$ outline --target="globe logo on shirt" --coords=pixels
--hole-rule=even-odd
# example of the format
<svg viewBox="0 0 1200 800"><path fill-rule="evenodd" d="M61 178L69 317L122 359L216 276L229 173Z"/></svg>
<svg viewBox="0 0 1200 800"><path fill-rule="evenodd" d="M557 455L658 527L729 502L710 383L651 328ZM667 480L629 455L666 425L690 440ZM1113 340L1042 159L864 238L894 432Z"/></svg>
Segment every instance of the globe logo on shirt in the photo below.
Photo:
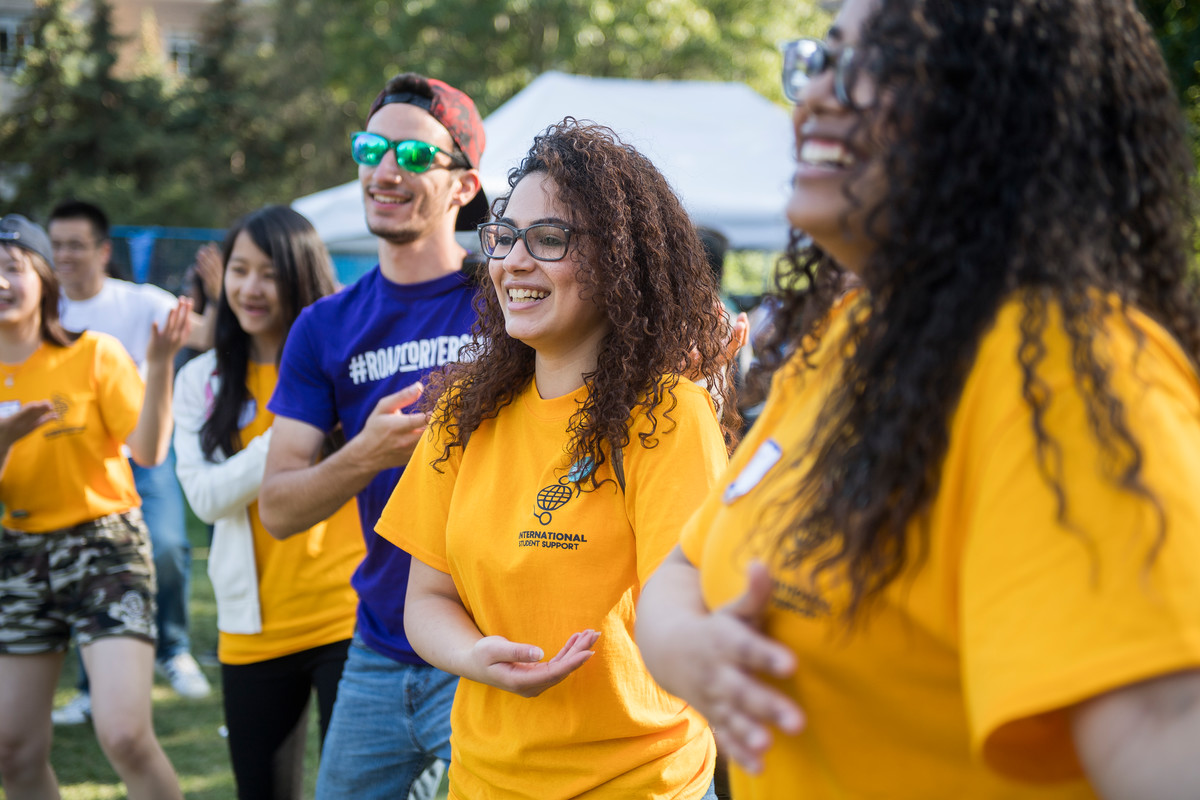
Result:
<svg viewBox="0 0 1200 800"><path fill-rule="evenodd" d="M555 484L549 485L541 489L536 496L536 503L542 513L534 512L534 515L543 526L549 525L552 520L552 512L566 504L574 494L574 490L570 483L570 476L564 476Z"/></svg>
<svg viewBox="0 0 1200 800"><path fill-rule="evenodd" d="M545 487L538 492L537 499L537 504L540 509L547 512L556 510L570 500L573 495L573 489L569 486L559 483Z"/></svg>

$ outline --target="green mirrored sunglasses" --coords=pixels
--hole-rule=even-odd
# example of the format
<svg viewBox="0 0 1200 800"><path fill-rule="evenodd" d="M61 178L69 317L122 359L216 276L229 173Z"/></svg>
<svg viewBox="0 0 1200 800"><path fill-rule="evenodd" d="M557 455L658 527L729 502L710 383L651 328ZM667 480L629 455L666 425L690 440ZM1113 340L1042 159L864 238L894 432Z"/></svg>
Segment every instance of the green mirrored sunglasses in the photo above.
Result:
<svg viewBox="0 0 1200 800"><path fill-rule="evenodd" d="M352 157L356 163L366 166L377 166L390 148L394 150L397 163L404 170L416 173L422 173L434 166L437 153L444 152L452 159L449 167L466 168L465 164L454 154L434 145L417 140L393 141L379 134L361 131L351 134Z"/></svg>

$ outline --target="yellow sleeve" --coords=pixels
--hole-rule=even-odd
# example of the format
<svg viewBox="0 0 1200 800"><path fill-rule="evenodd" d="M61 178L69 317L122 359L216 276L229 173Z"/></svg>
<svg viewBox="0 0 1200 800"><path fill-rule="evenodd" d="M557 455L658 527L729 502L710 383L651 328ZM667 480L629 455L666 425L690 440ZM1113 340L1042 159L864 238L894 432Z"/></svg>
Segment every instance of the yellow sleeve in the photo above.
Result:
<svg viewBox="0 0 1200 800"><path fill-rule="evenodd" d="M1080 774L1069 730L1068 709L1081 701L1143 679L1200 664L1200 491L1200 406L1195 374L1162 332L1151 331L1138 354L1129 334L1117 332L1112 340L1113 385L1125 404L1125 419L1142 451L1142 479L1158 504L1118 487L1100 466L1104 462L1071 373L1066 339L1047 334L1048 354L1045 371L1053 397L1045 422L1061 453L1067 524L1059 521L1056 495L1036 468L1036 446L1013 358L1015 339L995 352L1006 365L988 367L992 380L975 388L980 401L960 424L978 451L966 461L980 465L964 504L959 605L963 679L974 748L998 771L1029 780L1055 780Z"/></svg>
<svg viewBox="0 0 1200 800"><path fill-rule="evenodd" d="M431 462L441 454L442 448L435 426L430 425L418 445L376 524L377 533L430 567L445 573L450 573L446 552L446 526L462 451L455 447L448 459L434 466Z"/></svg>
<svg viewBox="0 0 1200 800"><path fill-rule="evenodd" d="M102 420L106 428L116 441L123 443L136 427L144 399L144 384L132 359L116 339L103 334L91 334L97 337L93 375L96 386L96 396Z"/></svg>
<svg viewBox="0 0 1200 800"><path fill-rule="evenodd" d="M647 449L642 444L637 432L644 430L644 418L638 420L631 432L631 443L624 449L626 478L625 497L626 507L636 539L637 567L640 582L644 584L666 556L679 542L680 531L685 521L710 493L727 464L726 448L711 399L705 391L682 377L675 389L677 405L669 413L670 419L659 413L655 447Z"/></svg>

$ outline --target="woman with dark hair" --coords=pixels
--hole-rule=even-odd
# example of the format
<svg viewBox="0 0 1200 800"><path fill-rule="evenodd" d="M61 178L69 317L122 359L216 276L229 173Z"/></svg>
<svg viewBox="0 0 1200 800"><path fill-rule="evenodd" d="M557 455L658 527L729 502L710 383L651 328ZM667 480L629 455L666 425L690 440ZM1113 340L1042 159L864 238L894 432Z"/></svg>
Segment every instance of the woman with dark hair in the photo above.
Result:
<svg viewBox="0 0 1200 800"><path fill-rule="evenodd" d="M309 698L316 691L322 741L327 727L354 624L356 601L349 580L364 551L353 502L322 523L285 541L275 540L260 523L257 501L274 416L265 408L276 382L278 361L289 330L303 308L336 290L329 254L306 218L285 206L270 206L254 212L230 228L223 246L224 278L216 319L216 348L187 363L178 376L175 397L177 473L187 499L199 518L215 526L208 568L216 596L225 714L239 799L281 800L301 797Z"/></svg>
<svg viewBox="0 0 1200 800"><path fill-rule="evenodd" d="M721 388L729 327L717 303L716 285L693 225L666 181L652 164L608 129L567 119L537 137L522 164L509 174L510 194L496 203L497 219L480 227L482 250L490 258L478 304L481 319L461 361L434 375L425 396L431 421L376 529L413 555L404 624L415 650L432 664L461 677L452 712L450 797L619 797L696 799L709 796L715 750L705 723L689 707L658 689L641 664L632 639L634 607L644 580L674 545L679 525L724 468L737 419L718 420L710 394L679 373L684 370Z"/></svg>
<svg viewBox="0 0 1200 800"><path fill-rule="evenodd" d="M134 800L182 798L176 775L154 734L151 707L155 636L154 607L155 586L149 540L124 445L139 465L161 464L169 449L172 359L187 338L190 301L180 301L161 328L152 326L144 381L119 341L101 333L67 333L59 323L59 290L49 238L41 227L16 214L0 218L0 505L4 506L0 530L0 783L11 800L58 797L58 785L50 764L52 700L69 640L74 634L95 690L93 722L102 749Z"/></svg>
<svg viewBox="0 0 1200 800"><path fill-rule="evenodd" d="M724 750L745 768L734 775L735 797L1194 798L1200 779L1200 318L1188 265L1189 177L1193 172L1178 104L1151 31L1131 0L847 0L827 38L787 44L783 79L794 109L798 162L788 214L797 234L781 284L771 399L731 465L725 487L706 501L642 597L637 641L655 678L707 716ZM848 273L860 287L842 298Z"/></svg>

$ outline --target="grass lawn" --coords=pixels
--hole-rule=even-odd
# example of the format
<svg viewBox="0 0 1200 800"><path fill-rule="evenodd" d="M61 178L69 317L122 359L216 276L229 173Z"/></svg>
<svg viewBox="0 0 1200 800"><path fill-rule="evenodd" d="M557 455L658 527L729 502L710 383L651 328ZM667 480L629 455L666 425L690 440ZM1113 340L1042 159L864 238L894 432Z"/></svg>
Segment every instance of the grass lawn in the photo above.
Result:
<svg viewBox="0 0 1200 800"><path fill-rule="evenodd" d="M233 800L236 795L226 744L218 731L224 723L218 667L202 667L215 689L208 699L196 701L179 698L161 678L157 679L153 690L155 728L159 739L179 775L184 795L191 800ZM127 797L124 789L96 742L91 725L56 728L51 761L59 780L64 800L108 800ZM215 626L216 612L212 589L206 574L207 532L189 512L189 534L193 547L191 626L193 654L215 651L217 631ZM318 762L315 703L311 712L305 780L305 798L312 798ZM66 660L56 696L56 706L74 696L77 660L73 652ZM444 783L438 798L445 798ZM0 799L6 796L0 787Z"/></svg>

